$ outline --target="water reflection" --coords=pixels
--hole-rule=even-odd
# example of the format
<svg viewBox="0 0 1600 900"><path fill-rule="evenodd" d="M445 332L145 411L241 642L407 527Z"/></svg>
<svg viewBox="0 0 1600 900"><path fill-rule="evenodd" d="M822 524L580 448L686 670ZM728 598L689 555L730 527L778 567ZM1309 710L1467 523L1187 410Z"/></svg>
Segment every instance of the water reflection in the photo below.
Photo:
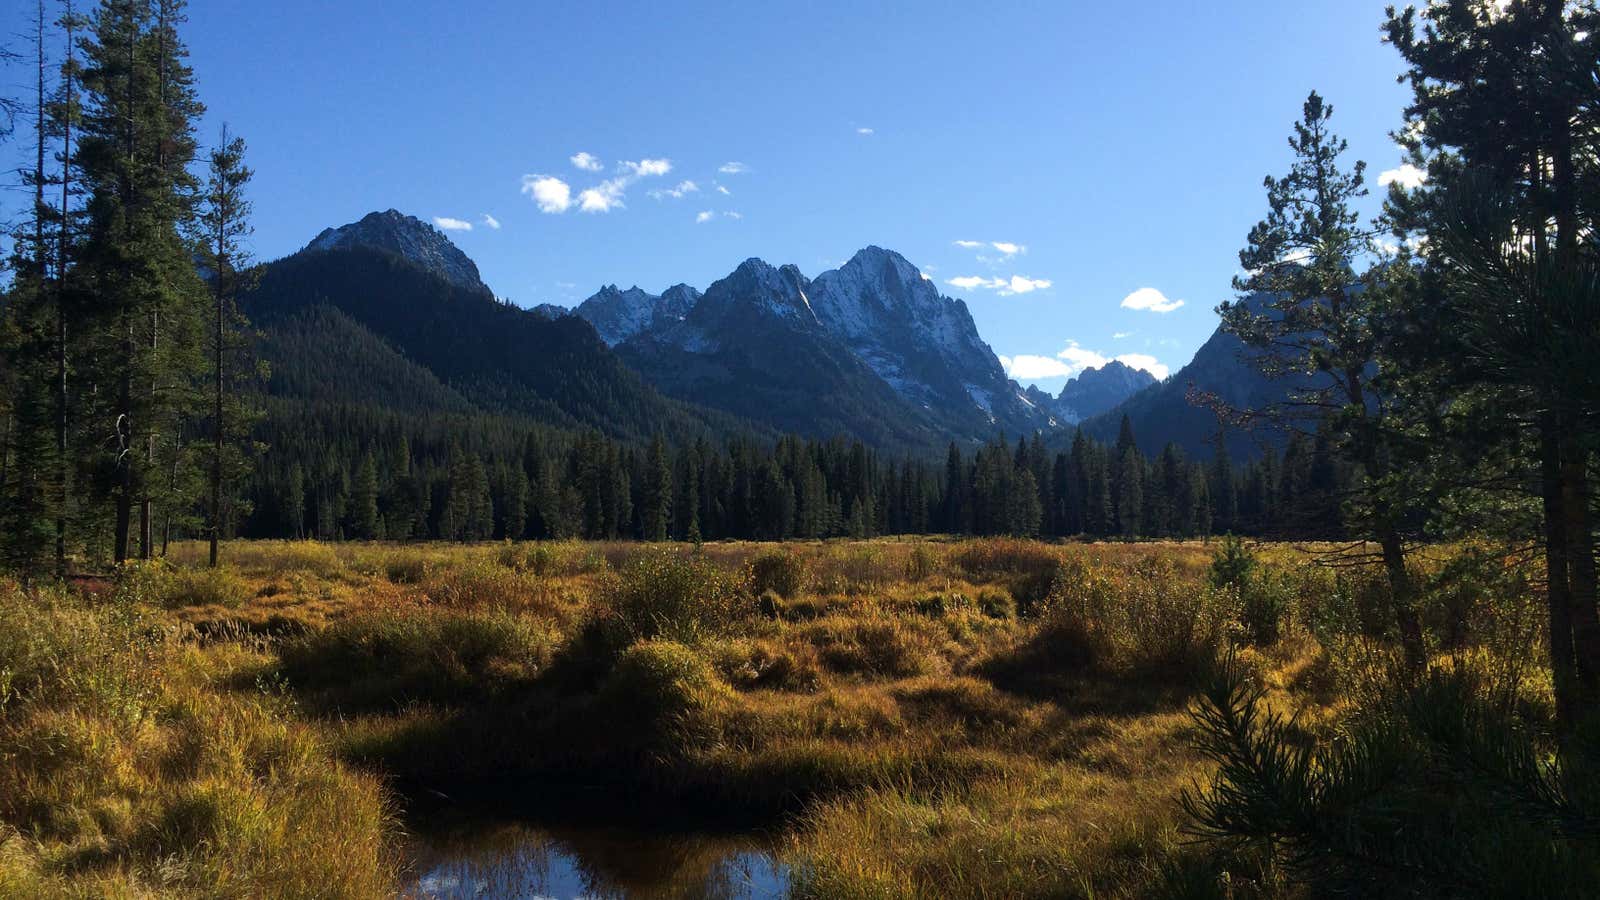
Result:
<svg viewBox="0 0 1600 900"><path fill-rule="evenodd" d="M766 849L751 841L715 836L674 835L608 828L548 829L517 823L453 829L450 833L419 838L414 853L414 879L407 893L412 898L536 898L558 900L614 898L746 900L783 897L789 872Z"/></svg>

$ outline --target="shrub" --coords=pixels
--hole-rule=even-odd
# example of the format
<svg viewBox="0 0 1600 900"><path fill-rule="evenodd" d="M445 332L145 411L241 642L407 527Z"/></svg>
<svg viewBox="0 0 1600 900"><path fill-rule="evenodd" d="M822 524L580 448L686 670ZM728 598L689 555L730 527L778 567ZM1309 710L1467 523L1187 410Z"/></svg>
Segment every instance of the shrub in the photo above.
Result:
<svg viewBox="0 0 1600 900"><path fill-rule="evenodd" d="M1268 646L1277 642L1282 635L1285 619L1293 606L1294 584L1284 573L1264 569L1239 586L1239 616L1247 640L1257 646Z"/></svg>
<svg viewBox="0 0 1600 900"><path fill-rule="evenodd" d="M755 613L755 602L741 581L698 555L654 548L635 555L606 589L607 601L630 640L663 637L688 643L729 630L734 624Z"/></svg>
<svg viewBox="0 0 1600 900"><path fill-rule="evenodd" d="M926 595L915 602L913 607L917 613L936 618L941 617L950 612L968 609L973 603L963 594L956 591L951 591Z"/></svg>
<svg viewBox="0 0 1600 900"><path fill-rule="evenodd" d="M1056 654L1102 671L1149 676L1187 678L1207 670L1223 642L1231 611L1226 595L1183 579L1169 561L1147 557L1113 569L1077 557L1064 563L1049 597L1043 603L1040 641L1053 646Z"/></svg>
<svg viewBox="0 0 1600 900"><path fill-rule="evenodd" d="M906 620L886 618L868 620L832 618L819 621L810 626L807 633L819 648L826 665L835 671L893 677L904 677L922 674L930 669L931 650L922 636L915 632Z"/></svg>
<svg viewBox="0 0 1600 900"><path fill-rule="evenodd" d="M509 609L526 605L539 588L518 572L481 561L474 561L460 568L433 573L428 579L424 590L429 599L439 604L456 608L492 607Z"/></svg>
<svg viewBox="0 0 1600 900"><path fill-rule="evenodd" d="M1210 679L1194 712L1198 749L1219 765L1208 790L1184 793L1183 804L1195 831L1228 847L1249 842L1276 854L1291 878L1318 891L1355 896L1464 896L1587 897L1600 873L1600 854L1593 839L1600 814L1593 743L1582 739L1556 744L1495 701L1496 692L1467 670L1433 671L1421 678L1398 677L1356 711L1336 739L1317 742L1268 706L1244 667L1230 660Z"/></svg>
<svg viewBox="0 0 1600 900"><path fill-rule="evenodd" d="M1212 560L1209 575L1212 586L1218 588L1231 587L1243 588L1257 567L1258 563L1256 556L1250 548L1243 540L1230 534L1224 537Z"/></svg>
<svg viewBox="0 0 1600 900"><path fill-rule="evenodd" d="M382 562L382 573L391 583L398 584L414 585L423 583L433 571L426 558L418 553L396 552L385 556Z"/></svg>
<svg viewBox="0 0 1600 900"><path fill-rule="evenodd" d="M999 588L986 588L978 592L977 604L980 611L987 617L1004 620L1016 618L1018 613L1016 601L1010 592Z"/></svg>
<svg viewBox="0 0 1600 900"><path fill-rule="evenodd" d="M718 696L727 690L710 665L688 646L671 640L651 639L633 644L623 652L604 687L601 701L620 726L618 734L622 747L652 757L679 758L712 745L720 738L720 730L711 710Z"/></svg>
<svg viewBox="0 0 1600 900"><path fill-rule="evenodd" d="M749 564L751 589L758 594L771 591L785 599L795 597L804 587L807 575L805 562L797 553L781 549L767 549L757 554Z"/></svg>
<svg viewBox="0 0 1600 900"><path fill-rule="evenodd" d="M810 644L779 644L769 641L737 642L729 646L724 653L720 666L728 680L740 689L771 689L795 692L809 692L817 690L821 682L821 662L814 646Z"/></svg>
<svg viewBox="0 0 1600 900"><path fill-rule="evenodd" d="M418 700L451 704L514 692L528 686L549 661L552 641L527 620L506 613L435 609L407 609L366 613L341 620L321 631L288 641L282 646L280 671L297 690L316 694L330 703L360 707L398 707Z"/></svg>
<svg viewBox="0 0 1600 900"><path fill-rule="evenodd" d="M940 560L938 555L931 546L925 543L918 543L912 549L907 559L905 570L905 579L912 582L919 582L930 577L937 571Z"/></svg>
<svg viewBox="0 0 1600 900"><path fill-rule="evenodd" d="M1007 538L992 538L963 542L952 555L952 561L961 571L975 578L993 578L1002 576L1047 574L1053 571L1060 559L1060 555L1049 547L1038 542Z"/></svg>

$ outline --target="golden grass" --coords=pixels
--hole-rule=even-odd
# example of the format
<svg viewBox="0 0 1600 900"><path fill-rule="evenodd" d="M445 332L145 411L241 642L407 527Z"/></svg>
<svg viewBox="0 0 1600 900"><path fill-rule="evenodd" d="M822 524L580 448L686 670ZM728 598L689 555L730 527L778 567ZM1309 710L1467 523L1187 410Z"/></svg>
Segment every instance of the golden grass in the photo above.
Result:
<svg viewBox="0 0 1600 900"><path fill-rule="evenodd" d="M801 897L1136 896L1165 891L1251 896L1261 872L1200 853L1181 836L1177 795L1210 773L1191 746L1188 710L1197 676L1223 646L1271 636L1239 652L1275 705L1317 732L1334 729L1351 693L1388 652L1372 610L1376 578L1312 566L1315 549L1279 545L1255 548L1279 595L1253 609L1273 621L1252 623L1239 593L1209 584L1213 546L1201 542L1110 544L888 539L704 546L561 542L441 545L238 542L223 546L224 569L204 571L204 545L178 544L169 562L129 570L106 603L65 596L23 601L13 586L0 593L27 625L0 618L0 726L13 753L0 754L0 895L160 893L376 895L392 889L396 860L378 778L572 777L610 786L621 802L668 801L685 814L719 815L779 830ZM1458 613L1512 648L1527 621L1465 597ZM33 645L56 647L56 661L40 663ZM1424 565L1428 578L1448 570L1444 559Z"/></svg>

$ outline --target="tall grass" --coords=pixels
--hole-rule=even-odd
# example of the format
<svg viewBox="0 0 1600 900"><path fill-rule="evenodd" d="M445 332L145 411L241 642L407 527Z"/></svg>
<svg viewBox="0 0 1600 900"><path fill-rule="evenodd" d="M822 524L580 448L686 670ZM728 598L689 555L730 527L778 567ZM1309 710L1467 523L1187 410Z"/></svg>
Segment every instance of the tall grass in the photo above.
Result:
<svg viewBox="0 0 1600 900"><path fill-rule="evenodd" d="M279 698L257 693L223 694L195 649L127 603L92 604L63 591L24 596L13 585L0 588L0 761L0 894L19 896L388 896L394 885L386 834L391 824L376 779L353 772L334 760L314 729L299 722Z"/></svg>

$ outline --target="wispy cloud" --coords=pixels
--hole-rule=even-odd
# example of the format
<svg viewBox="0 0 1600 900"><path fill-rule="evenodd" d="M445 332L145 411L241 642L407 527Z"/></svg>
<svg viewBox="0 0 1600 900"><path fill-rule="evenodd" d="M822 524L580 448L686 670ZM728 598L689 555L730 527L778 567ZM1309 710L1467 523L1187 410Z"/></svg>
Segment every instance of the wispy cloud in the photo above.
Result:
<svg viewBox="0 0 1600 900"><path fill-rule="evenodd" d="M859 127L855 130L858 135L869 136L875 134L875 129L868 127Z"/></svg>
<svg viewBox="0 0 1600 900"><path fill-rule="evenodd" d="M665 159L647 159L637 161L624 161L619 164L624 170L631 173L636 177L658 176L668 174L672 169L672 161Z"/></svg>
<svg viewBox="0 0 1600 900"><path fill-rule="evenodd" d="M437 216L433 218L433 223L440 229L447 231L471 231L473 228L473 223L465 220L449 217L441 217Z"/></svg>
<svg viewBox="0 0 1600 900"><path fill-rule="evenodd" d="M1428 178L1427 173L1410 163L1405 163L1398 167L1381 172L1378 178L1378 182L1381 186L1398 185L1407 190L1414 190L1427 182Z"/></svg>
<svg viewBox="0 0 1600 900"><path fill-rule="evenodd" d="M702 211L696 214L695 221L698 224L702 224L713 219L715 215L713 211Z"/></svg>
<svg viewBox="0 0 1600 900"><path fill-rule="evenodd" d="M587 152L580 152L568 158L573 166L581 170L591 172L596 172L601 171L604 167L599 158Z"/></svg>
<svg viewBox="0 0 1600 900"><path fill-rule="evenodd" d="M1126 296L1120 303L1121 308L1165 314L1177 310L1186 304L1184 300L1170 300L1163 293L1155 288L1141 288Z"/></svg>
<svg viewBox="0 0 1600 900"><path fill-rule="evenodd" d="M1134 332L1115 332L1112 336L1114 340L1121 340L1133 336Z"/></svg>
<svg viewBox="0 0 1600 900"><path fill-rule="evenodd" d="M984 246L984 242L971 240L957 240L953 242L955 246L961 247L965 249L975 249Z"/></svg>
<svg viewBox="0 0 1600 900"><path fill-rule="evenodd" d="M963 276L947 279L946 284L965 290L982 289L997 291L1001 296L1017 295L1050 288L1054 282L1047 279L1035 279L1020 275L1014 275L1009 278L998 277L990 278L979 276Z"/></svg>
<svg viewBox="0 0 1600 900"><path fill-rule="evenodd" d="M542 212L549 214L558 214L566 212L572 204L571 188L566 182L554 176L530 174L523 176L521 192L530 196Z"/></svg>
<svg viewBox="0 0 1600 900"><path fill-rule="evenodd" d="M502 227L500 222L493 216L485 212L482 217L483 224L494 230L498 230Z"/></svg>
<svg viewBox="0 0 1600 900"><path fill-rule="evenodd" d="M996 250L1007 256L1011 256L1021 253L1025 253L1027 248L1022 245L1010 242L997 241L991 242L991 246Z"/></svg>
<svg viewBox="0 0 1600 900"><path fill-rule="evenodd" d="M718 171L723 174L742 174L749 171L748 166L742 162L734 161L729 161L720 166Z"/></svg>
<svg viewBox="0 0 1600 900"><path fill-rule="evenodd" d="M725 196L731 195L731 191L726 187L718 183L715 187L717 192Z"/></svg>
<svg viewBox="0 0 1600 900"><path fill-rule="evenodd" d="M1115 360L1136 369L1141 369L1160 379L1166 379L1170 368L1149 354L1124 354L1112 356L1081 346L1075 341L1069 341L1067 345L1053 357L1036 355L1000 356L1003 367L1011 377L1026 380L1073 377L1090 368L1100 368Z"/></svg>
<svg viewBox="0 0 1600 900"><path fill-rule="evenodd" d="M736 220L741 220L743 217L741 213L736 211L726 211L723 216Z"/></svg>
<svg viewBox="0 0 1600 900"><path fill-rule="evenodd" d="M649 196L658 200L667 198L680 199L688 194L698 192L700 187L692 180L683 180L673 188L653 190L649 192Z"/></svg>

